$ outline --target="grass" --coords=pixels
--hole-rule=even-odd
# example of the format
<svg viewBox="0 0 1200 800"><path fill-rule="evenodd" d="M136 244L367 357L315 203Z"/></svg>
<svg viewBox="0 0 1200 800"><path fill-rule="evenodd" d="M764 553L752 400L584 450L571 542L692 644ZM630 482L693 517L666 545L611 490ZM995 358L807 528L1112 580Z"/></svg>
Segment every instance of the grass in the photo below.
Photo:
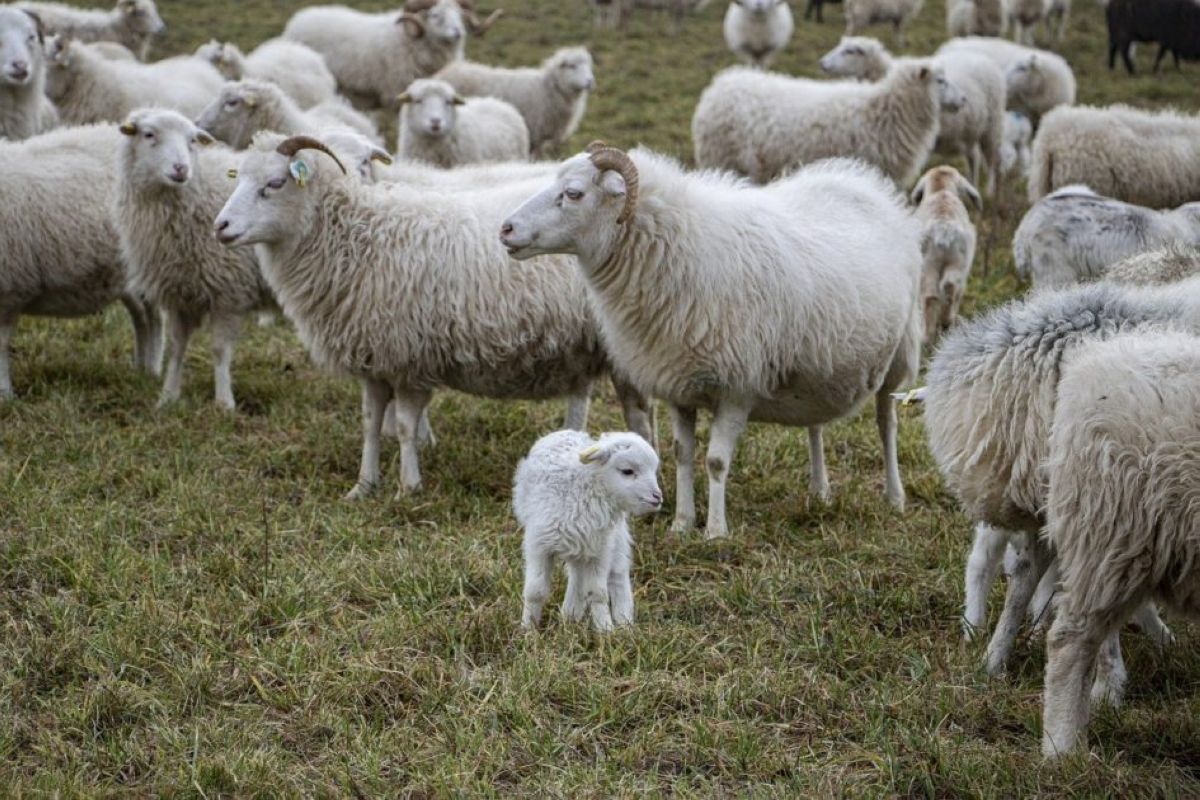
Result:
<svg viewBox="0 0 1200 800"><path fill-rule="evenodd" d="M432 410L441 443L424 461L427 489L417 497L341 501L356 476L359 442L356 387L318 373L288 328L249 329L235 360L236 415L214 410L206 338L193 348L183 402L155 412L156 384L126 367L131 345L123 312L100 317L68 321L23 320L16 341L14 378L20 399L0 407L0 792L6 796L332 797L567 796L1194 796L1200 792L1200 656L1186 627L1176 648L1159 656L1142 636L1126 637L1132 682L1126 708L1101 711L1091 726L1092 755L1046 767L1038 757L1042 647L1023 641L1008 679L988 682L980 671L981 648L960 641L961 570L970 531L928 457L917 413L904 412L901 458L911 508L896 515L881 501L881 463L872 422L866 417L835 426L827 437L835 498L828 507L805 500L807 451L800 431L755 425L739 448L730 491L732 538L717 544L667 533L668 514L636 527L637 630L600 638L551 616L541 636L519 636L521 550L508 505L511 469L534 439L560 422L561 404L501 404L443 393ZM596 54L601 85L573 147L600 136L623 146L637 142L688 157L690 111L711 73L730 62L721 41L719 2L667 40L664 19L641 18L626 38L591 31L589 12L575 0L510 0L508 19L470 48L476 58L513 64L535 62L563 43L586 41ZM1078 2L1066 47L1086 102L1198 106L1196 67L1133 78L1106 71L1103 16L1091 2ZM165 53L186 50L215 35L249 46L278 31L299 2L167 0ZM968 312L1017 295L1007 246L1024 204L1011 192L988 212ZM842 28L836 5L823 26L801 24L780 69L809 75ZM941 2L932 2L911 35L912 52L930 51L943 35ZM593 430L619 426L615 405L608 395L594 406ZM399 475L393 447L383 463L389 483ZM667 457L663 484L673 487L673 465Z"/></svg>

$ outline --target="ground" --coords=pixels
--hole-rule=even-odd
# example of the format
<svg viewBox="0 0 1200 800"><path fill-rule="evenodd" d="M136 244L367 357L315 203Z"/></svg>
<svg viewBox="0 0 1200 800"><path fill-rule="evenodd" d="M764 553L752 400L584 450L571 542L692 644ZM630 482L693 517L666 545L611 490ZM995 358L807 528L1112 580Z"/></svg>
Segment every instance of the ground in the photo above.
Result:
<svg viewBox="0 0 1200 800"><path fill-rule="evenodd" d="M560 424L563 404L501 404L443 393L432 409L440 444L425 460L426 489L416 497L392 499L399 466L394 445L384 453L385 491L361 503L341 500L356 478L360 433L356 386L317 371L286 325L249 330L235 360L236 415L214 409L207 337L193 346L183 402L156 412L157 383L129 369L130 337L120 308L100 317L67 322L25 319L17 333L14 378L20 400L0 407L0 781L6 796L643 796L1167 796L1200 794L1200 662L1193 632L1178 620L1179 645L1160 655L1136 633L1126 637L1132 679L1126 708L1099 712L1090 730L1091 755L1046 767L1039 757L1042 646L1022 639L1009 678L989 681L981 672L982 647L960 641L961 572L971 527L947 494L925 446L919 412L903 411L900 455L910 510L897 515L883 502L881 458L870 413L826 433L835 498L828 506L806 499L807 449L802 431L753 425L737 454L730 487L731 539L717 544L668 532L669 512L636 525L636 630L599 638L550 614L541 636L519 634L521 559L509 498L512 470L536 437ZM731 62L720 35L721 2L688 20L681 37L665 37L667 19L642 16L626 36L594 31L583 0L509 0L506 19L468 50L477 59L514 64L536 63L558 45L586 42L596 55L599 85L572 151L599 137L624 147L638 142L690 158L690 112L712 73ZM1197 65L1134 78L1106 70L1103 10L1080 0L1064 50L1078 72L1081 102L1200 106ZM170 28L160 53L185 51L216 35L246 47L279 32L297 1L173 0L161 8ZM1008 245L1024 204L1011 192L987 210L966 313L1019 294ZM841 7L830 6L823 26L803 22L778 68L807 75L841 34ZM929 52L944 35L942 2L929 2L912 32L908 52ZM620 426L610 391L593 406L592 430ZM671 502L674 466L668 455L663 478Z"/></svg>

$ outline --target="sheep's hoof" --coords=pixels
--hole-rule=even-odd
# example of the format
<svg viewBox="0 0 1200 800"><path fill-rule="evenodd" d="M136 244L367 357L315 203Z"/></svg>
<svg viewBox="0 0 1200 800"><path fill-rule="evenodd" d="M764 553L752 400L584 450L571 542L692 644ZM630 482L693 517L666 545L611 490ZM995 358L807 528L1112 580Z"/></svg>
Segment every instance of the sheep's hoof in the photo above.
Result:
<svg viewBox="0 0 1200 800"><path fill-rule="evenodd" d="M421 484L419 482L411 485L403 485L398 489L393 498L396 503L404 500L410 496L419 492L421 488Z"/></svg>
<svg viewBox="0 0 1200 800"><path fill-rule="evenodd" d="M810 498L828 506L832 499L832 493L829 485L810 488L809 493Z"/></svg>
<svg viewBox="0 0 1200 800"><path fill-rule="evenodd" d="M156 404L155 409L162 410L167 408L179 399L175 396L167 396L165 395L160 397Z"/></svg>
<svg viewBox="0 0 1200 800"><path fill-rule="evenodd" d="M359 481L345 496L345 500L356 500L364 498L371 494L373 487L371 484L365 484Z"/></svg>
<svg viewBox="0 0 1200 800"><path fill-rule="evenodd" d="M968 620L964 618L962 621L963 635L964 642L971 643L977 641L981 632L981 628Z"/></svg>
<svg viewBox="0 0 1200 800"><path fill-rule="evenodd" d="M897 512L902 513L905 511L906 503L906 499L905 495L902 491L898 493L888 493L887 498L889 503Z"/></svg>
<svg viewBox="0 0 1200 800"><path fill-rule="evenodd" d="M236 409L236 405L232 398L227 399L216 399L216 406L223 411L233 413Z"/></svg>
<svg viewBox="0 0 1200 800"><path fill-rule="evenodd" d="M728 538L729 534L728 529L724 526L716 526L711 524L705 527L705 536L706 540L718 540Z"/></svg>
<svg viewBox="0 0 1200 800"><path fill-rule="evenodd" d="M690 532L695 526L695 522L694 518L684 518L676 517L669 528L672 533L683 534Z"/></svg>
<svg viewBox="0 0 1200 800"><path fill-rule="evenodd" d="M989 652L986 659L985 668L988 676L993 678L1002 676L1006 670L1006 663L1007 659L1004 655Z"/></svg>

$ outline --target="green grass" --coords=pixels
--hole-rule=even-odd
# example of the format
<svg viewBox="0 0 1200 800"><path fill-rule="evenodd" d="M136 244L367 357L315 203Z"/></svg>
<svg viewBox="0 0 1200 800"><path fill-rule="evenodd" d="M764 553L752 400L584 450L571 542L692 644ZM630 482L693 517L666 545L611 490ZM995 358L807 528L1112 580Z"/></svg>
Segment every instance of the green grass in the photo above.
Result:
<svg viewBox="0 0 1200 800"><path fill-rule="evenodd" d="M425 460L426 491L398 502L389 491L356 505L340 500L356 476L359 444L357 388L317 372L288 328L249 329L235 360L236 415L215 411L206 337L193 348L183 402L165 413L153 410L158 386L126 367L131 343L122 311L75 321L24 320L16 341L14 378L20 399L0 408L0 790L2 796L642 796L1194 796L1200 792L1200 661L1187 628L1172 651L1159 656L1142 636L1127 636L1131 692L1125 709L1101 711L1090 728L1093 755L1046 767L1038 757L1042 647L1022 640L1009 678L990 682L980 673L981 648L960 642L961 571L970 527L944 489L925 447L918 413L904 412L901 460L911 508L901 516L881 502L881 456L868 417L834 426L827 437L835 500L827 507L805 499L806 449L801 431L755 425L739 448L730 489L732 539L717 545L667 532L667 514L636 526L637 630L602 638L551 617L541 636L519 636L521 549L508 504L512 467L535 438L558 424L563 404L499 404L443 393L432 412L441 443ZM594 32L579 0L511 0L508 18L469 50L477 59L533 63L561 44L585 41L596 52L600 85L574 147L597 137L689 155L690 111L712 72L730 62L720 37L720 1L668 40L663 18L637 19L628 38ZM1077 69L1083 102L1198 106L1196 67L1133 79L1104 68L1104 20L1094 3L1079 0L1065 51ZM248 46L279 31L297 2L178 0L162 4L171 29L163 53L188 49L216 34ZM1007 246L1024 206L1012 192L987 212L968 312L1018 294ZM808 75L840 34L836 5L824 26L802 24L779 68ZM943 36L942 6L929 2L911 38L912 52L929 51ZM620 425L607 394L594 407L593 430ZM383 463L389 486L399 474L394 446ZM664 484L673 488L673 464L666 458Z"/></svg>

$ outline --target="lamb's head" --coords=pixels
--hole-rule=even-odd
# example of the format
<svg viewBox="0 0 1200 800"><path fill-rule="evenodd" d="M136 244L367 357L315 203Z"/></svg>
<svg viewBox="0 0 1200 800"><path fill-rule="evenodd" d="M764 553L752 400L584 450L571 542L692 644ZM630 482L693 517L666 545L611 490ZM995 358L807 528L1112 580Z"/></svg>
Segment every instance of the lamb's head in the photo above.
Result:
<svg viewBox="0 0 1200 800"><path fill-rule="evenodd" d="M242 78L244 67L243 54L233 43L221 42L214 39L199 47L195 52L195 56L210 63L228 80L238 80Z"/></svg>
<svg viewBox="0 0 1200 800"><path fill-rule="evenodd" d="M44 53L46 68L46 79L45 92L52 101L59 102L69 91L75 82L77 73L82 68L80 56L86 46L78 43L59 34L45 36Z"/></svg>
<svg viewBox="0 0 1200 800"><path fill-rule="evenodd" d="M890 66L891 60L890 54L880 41L871 37L847 36L842 38L837 46L820 58L819 65L823 72L836 77L849 77L867 80L878 80L886 74Z"/></svg>
<svg viewBox="0 0 1200 800"><path fill-rule="evenodd" d="M407 122L410 130L422 136L434 138L440 138L450 135L454 130L458 106L466 102L449 83L440 80L426 79L418 79L409 85L408 89L396 99L401 107L401 127Z"/></svg>
<svg viewBox="0 0 1200 800"><path fill-rule="evenodd" d="M499 238L512 257L521 260L548 253L586 254L591 255L609 251L624 224L630 220L636 208L638 192L638 170L632 159L620 150L595 141L586 152L564 162L551 186L530 198L503 223Z"/></svg>
<svg viewBox="0 0 1200 800"><path fill-rule="evenodd" d="M285 241L311 228L315 209L329 182L338 180L347 173L340 160L326 144L309 136L282 137L276 134L263 134L256 137L237 171L237 185L213 225L217 239L224 245L274 244Z"/></svg>
<svg viewBox="0 0 1200 800"><path fill-rule="evenodd" d="M765 16L780 5L784 4L785 0L733 0L734 4L739 6L751 14L758 16Z"/></svg>
<svg viewBox="0 0 1200 800"><path fill-rule="evenodd" d="M593 90L595 86L592 55L585 47L571 47L558 50L545 61L542 66L554 88L563 95L574 96Z"/></svg>
<svg viewBox="0 0 1200 800"><path fill-rule="evenodd" d="M248 146L255 133L277 123L277 109L285 102L283 92L275 85L264 81L245 80L226 83L216 97L198 118L196 124L235 149L243 149Z"/></svg>
<svg viewBox="0 0 1200 800"><path fill-rule="evenodd" d="M121 15L123 22L127 29L137 34L146 36L162 34L166 29L166 25L159 14L154 0L118 0L116 11Z"/></svg>
<svg viewBox="0 0 1200 800"><path fill-rule="evenodd" d="M196 148L210 145L214 142L213 138L179 113L163 109L140 109L131 113L118 129L125 136L123 160L130 182L139 187L166 187L174 190L186 184L194 173Z"/></svg>
<svg viewBox="0 0 1200 800"><path fill-rule="evenodd" d="M362 134L346 128L340 128L321 132L318 138L332 149L342 162L354 168L364 183L375 183L377 179L375 168L376 164L391 165L393 161L390 154L383 148Z"/></svg>
<svg viewBox="0 0 1200 800"><path fill-rule="evenodd" d="M968 203L972 204L978 209L982 209L982 199L975 187L961 174L954 168L947 166L940 166L927 171L918 181L911 194L912 203L919 205L928 197L932 197L941 192L951 192L957 195L964 204Z"/></svg>
<svg viewBox="0 0 1200 800"><path fill-rule="evenodd" d="M10 7L0 7L0 84L16 87L26 86L34 81L45 62L43 33L40 20L36 15Z"/></svg>
<svg viewBox="0 0 1200 800"><path fill-rule="evenodd" d="M909 82L913 82L924 85L930 93L932 99L943 112L956 112L966 104L967 98L962 90L946 79L943 67L928 59L902 59L893 67L888 80L895 80L897 85L903 85Z"/></svg>
<svg viewBox="0 0 1200 800"><path fill-rule="evenodd" d="M661 508L663 497L657 478L659 459L653 448L636 433L603 433L597 444L588 447L579 453L580 461L588 468L594 470L594 478L600 482L609 498L624 512L634 515L653 513Z"/></svg>

